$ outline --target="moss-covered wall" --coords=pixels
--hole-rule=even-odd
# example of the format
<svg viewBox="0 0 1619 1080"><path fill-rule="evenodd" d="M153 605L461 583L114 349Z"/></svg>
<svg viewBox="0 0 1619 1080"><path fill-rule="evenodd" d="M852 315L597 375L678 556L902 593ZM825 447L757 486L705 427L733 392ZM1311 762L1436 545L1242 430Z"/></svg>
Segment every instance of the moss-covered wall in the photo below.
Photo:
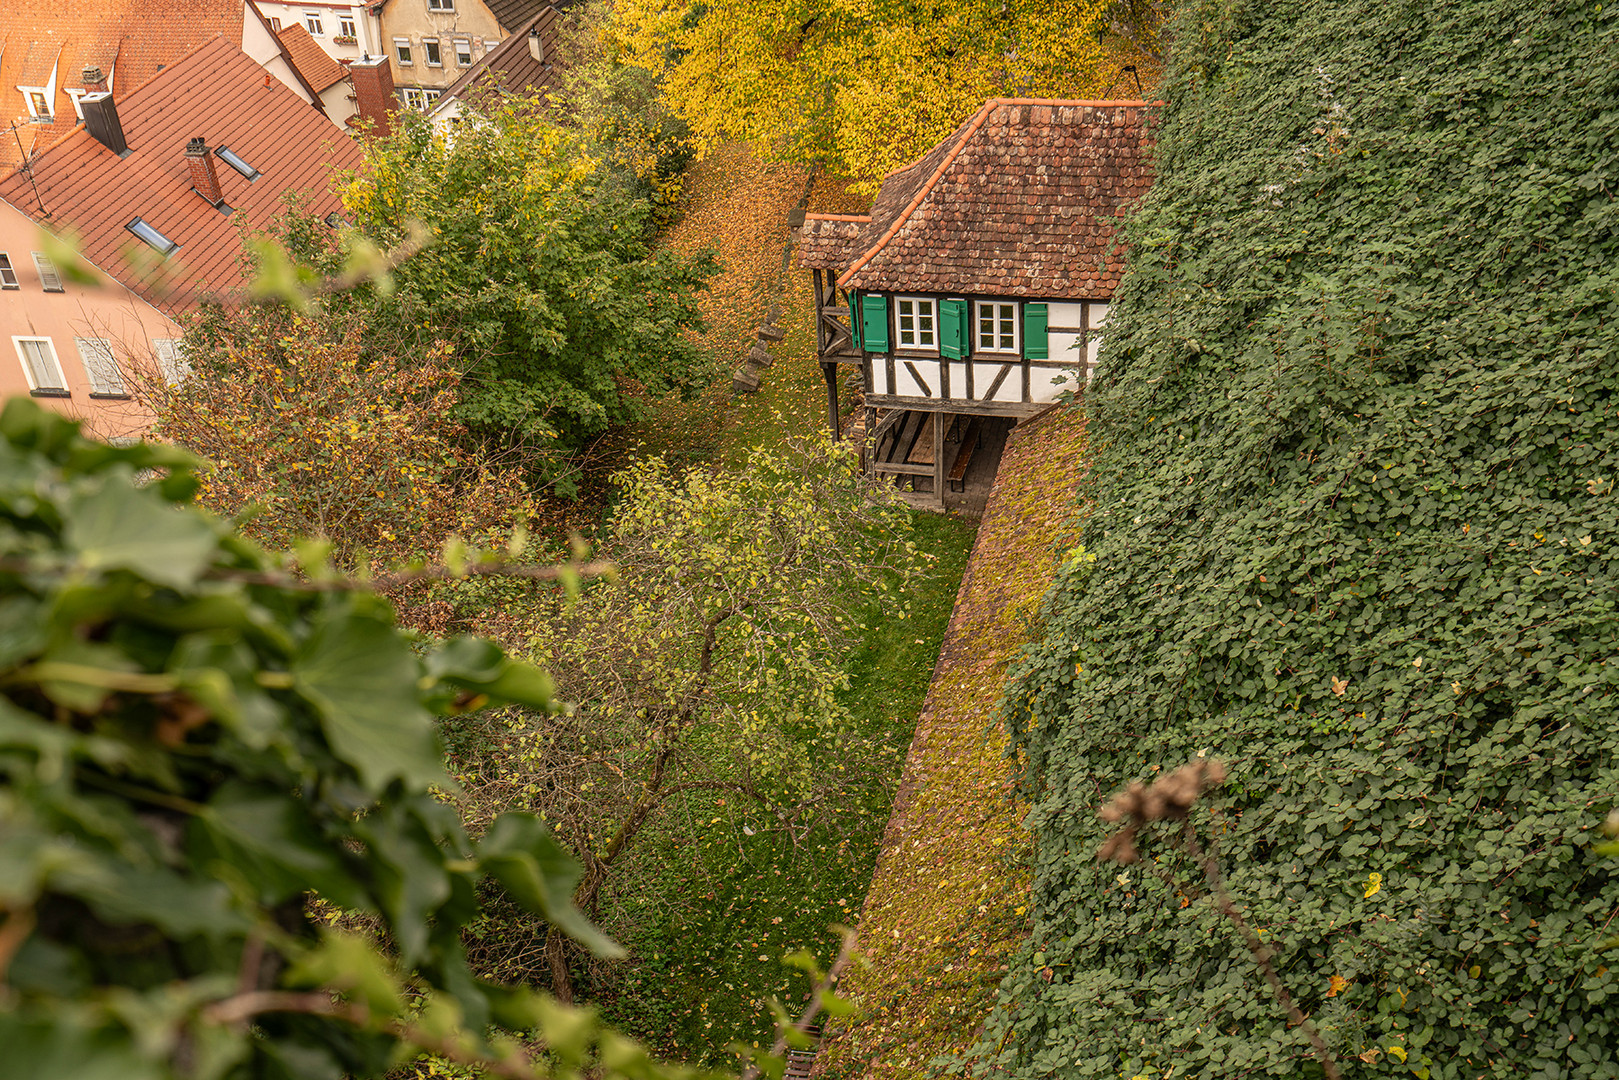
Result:
<svg viewBox="0 0 1619 1080"><path fill-rule="evenodd" d="M859 1017L830 1033L815 1068L824 1078L920 1076L932 1058L966 1049L989 1011L1009 953L1027 935L1028 878L1020 809L1014 803L1004 732L990 726L1008 662L1025 638L1025 624L1051 581L1056 558L1074 516L1074 493L1083 469L1084 433L1080 411L1061 408L1021 425L1011 434L944 641L858 927L863 963L846 976L842 989L861 1009Z"/></svg>

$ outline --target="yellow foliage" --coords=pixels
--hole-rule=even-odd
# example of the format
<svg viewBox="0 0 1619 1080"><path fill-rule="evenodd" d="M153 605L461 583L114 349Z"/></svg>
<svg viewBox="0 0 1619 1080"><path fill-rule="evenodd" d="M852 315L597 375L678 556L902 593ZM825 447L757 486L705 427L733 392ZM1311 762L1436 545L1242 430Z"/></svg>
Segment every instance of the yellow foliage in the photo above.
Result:
<svg viewBox="0 0 1619 1080"><path fill-rule="evenodd" d="M924 11L874 0L822 0L806 4L769 0L682 0L621 0L614 8L616 45L626 59L663 74L665 100L690 123L701 148L732 140L752 142L775 156L827 167L873 191L883 174L910 161L947 135L990 97L1134 98L1138 86L1123 67L1134 64L1150 86L1153 63L1126 40L1107 31L1105 0L978 0Z"/></svg>

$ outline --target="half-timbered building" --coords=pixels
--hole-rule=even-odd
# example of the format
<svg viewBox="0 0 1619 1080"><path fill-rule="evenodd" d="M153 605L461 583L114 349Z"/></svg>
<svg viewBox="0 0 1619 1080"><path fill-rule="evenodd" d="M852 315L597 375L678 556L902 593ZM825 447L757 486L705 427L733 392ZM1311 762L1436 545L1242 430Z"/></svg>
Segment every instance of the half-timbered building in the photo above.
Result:
<svg viewBox="0 0 1619 1080"><path fill-rule="evenodd" d="M829 420L840 428L836 390L839 370L859 369L869 467L943 504L948 484L961 481L986 426L1007 427L1044 409L1095 367L1099 335L1123 267L1116 222L1151 184L1146 104L1139 101L1078 101L999 99L989 101L953 134L912 164L885 177L869 216L807 215L798 233L798 263L811 271L818 314L817 348L828 385Z"/></svg>

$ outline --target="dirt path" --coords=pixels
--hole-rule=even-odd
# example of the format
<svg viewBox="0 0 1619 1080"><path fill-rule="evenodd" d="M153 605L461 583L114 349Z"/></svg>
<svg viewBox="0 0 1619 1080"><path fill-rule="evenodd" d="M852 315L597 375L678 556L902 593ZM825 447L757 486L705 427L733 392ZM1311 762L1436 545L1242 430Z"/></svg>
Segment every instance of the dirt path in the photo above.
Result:
<svg viewBox="0 0 1619 1080"><path fill-rule="evenodd" d="M1070 530L1085 450L1083 422L1076 410L1062 410L1015 429L1009 440L929 689L859 925L859 943L871 966L848 975L842 988L862 1011L860 1019L828 1038L816 1067L817 1077L886 1079L923 1075L930 1059L969 1047L992 1005L1007 956L1027 936L1027 837L1019 825L1023 810L1013 804L1005 735L998 727L985 731L1001 692L1005 672L1054 573L1056 554Z"/></svg>

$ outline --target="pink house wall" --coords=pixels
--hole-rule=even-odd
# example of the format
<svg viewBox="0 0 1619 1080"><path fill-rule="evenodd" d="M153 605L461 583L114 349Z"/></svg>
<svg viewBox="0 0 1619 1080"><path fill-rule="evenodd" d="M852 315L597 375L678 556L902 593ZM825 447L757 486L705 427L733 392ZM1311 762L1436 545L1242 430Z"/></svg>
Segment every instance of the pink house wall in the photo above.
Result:
<svg viewBox="0 0 1619 1080"><path fill-rule="evenodd" d="M0 200L0 252L7 256L18 285L0 287L0 398L31 394L43 405L85 422L87 433L103 438L138 435L151 423L151 413L139 402L138 383L158 371L156 341L179 341L183 331L174 321L86 262L79 264L100 280L95 285L63 279L61 292L46 291L32 253L45 251L42 232L34 222L10 204ZM117 365L125 394L96 394L76 339L107 341ZM47 339L66 386L64 392L32 388L20 341Z"/></svg>

